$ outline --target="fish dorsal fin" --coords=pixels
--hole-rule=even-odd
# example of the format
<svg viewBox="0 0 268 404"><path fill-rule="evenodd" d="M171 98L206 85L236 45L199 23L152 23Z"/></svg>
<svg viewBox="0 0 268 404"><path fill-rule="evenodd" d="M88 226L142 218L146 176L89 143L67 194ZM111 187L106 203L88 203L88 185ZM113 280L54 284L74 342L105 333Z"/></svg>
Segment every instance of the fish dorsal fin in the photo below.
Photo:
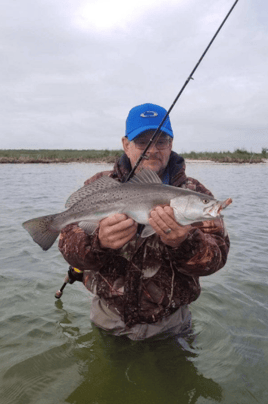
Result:
<svg viewBox="0 0 268 404"><path fill-rule="evenodd" d="M121 183L107 176L103 176L94 182L82 187L71 195L66 202L65 207L69 208L82 199L95 193L101 190L115 187L116 186L121 186Z"/></svg>
<svg viewBox="0 0 268 404"><path fill-rule="evenodd" d="M162 184L162 182L158 175L153 171L148 169L143 169L141 172L133 176L128 182L132 184L153 184L157 183Z"/></svg>

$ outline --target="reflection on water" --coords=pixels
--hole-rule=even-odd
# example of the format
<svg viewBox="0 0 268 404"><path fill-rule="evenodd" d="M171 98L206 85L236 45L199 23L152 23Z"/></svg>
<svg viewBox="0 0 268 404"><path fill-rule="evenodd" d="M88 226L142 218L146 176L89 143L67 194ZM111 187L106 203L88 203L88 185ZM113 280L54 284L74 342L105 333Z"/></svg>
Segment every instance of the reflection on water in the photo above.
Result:
<svg viewBox="0 0 268 404"><path fill-rule="evenodd" d="M224 214L231 240L231 249L227 266L216 274L201 279L202 291L201 297L191 305L195 336L185 343L174 339L133 342L123 337L117 338L106 334L89 323L90 297L82 284L68 285L61 300L55 302L54 293L61 286L68 267L59 253L55 244L48 252L42 251L22 228L21 223L31 217L63 211L65 201L72 192L81 186L84 180L107 166L85 164L33 165L1 165L0 170L0 204L1 208L0 235L1 260L0 287L0 380L1 404L23 403L92 403L105 404L116 403L186 403L266 403L268 399L266 386L267 378L268 345L267 328L268 319L267 286L267 232L268 224L266 208L268 196L267 177L268 165L215 165L201 164L188 164L188 174L200 180L220 199L232 198L234 202Z"/></svg>
<svg viewBox="0 0 268 404"><path fill-rule="evenodd" d="M126 338L119 339L106 335L96 329L97 336L92 347L96 356L93 360L88 349L79 351L80 358L90 357L83 375L84 379L77 389L65 400L69 403L73 403L79 397L79 403L86 403L89 395L91 402L111 402L143 403L162 403L167 402L196 403L199 397L209 398L220 403L222 395L222 388L211 379L207 379L197 371L190 359L193 355L182 350L176 341L171 339L139 342L130 341ZM92 392L92 382L99 386Z"/></svg>
<svg viewBox="0 0 268 404"><path fill-rule="evenodd" d="M175 339L144 341L146 342L132 342L125 337L117 338L110 336L94 327L89 333L81 335L78 327L74 326L62 305L59 325L63 329L63 334L68 335L69 340L61 345L26 359L10 367L5 373L3 379L4 387L2 398L5 403L13 402L26 403L56 403L60 402L73 403L111 403L115 402L130 403L160 403L167 402L192 403L197 403L200 397L211 399L215 402L221 402L222 394L222 389L219 384L199 373L191 360L196 354L182 350ZM39 334L35 338L42 338Z"/></svg>

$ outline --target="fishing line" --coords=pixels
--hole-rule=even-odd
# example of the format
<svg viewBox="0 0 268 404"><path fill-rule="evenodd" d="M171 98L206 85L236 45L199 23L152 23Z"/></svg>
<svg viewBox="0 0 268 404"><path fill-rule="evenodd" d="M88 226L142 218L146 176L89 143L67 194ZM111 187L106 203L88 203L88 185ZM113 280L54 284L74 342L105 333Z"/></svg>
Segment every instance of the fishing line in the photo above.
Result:
<svg viewBox="0 0 268 404"><path fill-rule="evenodd" d="M160 130L164 123L166 119L175 105L182 93L190 81L190 80L194 80L192 76L195 72L206 54L226 21L232 12L239 0L236 0L216 32L205 50L197 63L182 87L163 119L156 130L155 131L152 137L149 141L143 152L141 154L128 176L126 180L126 182L132 177L136 170L139 165L144 158L146 159L146 153L149 148L154 141L157 142L158 138L161 134Z"/></svg>

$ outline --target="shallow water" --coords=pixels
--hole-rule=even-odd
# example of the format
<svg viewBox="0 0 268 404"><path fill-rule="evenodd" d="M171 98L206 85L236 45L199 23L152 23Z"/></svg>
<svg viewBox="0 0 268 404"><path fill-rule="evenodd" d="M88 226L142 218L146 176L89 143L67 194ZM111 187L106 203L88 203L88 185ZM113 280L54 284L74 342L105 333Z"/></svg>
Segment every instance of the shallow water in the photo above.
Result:
<svg viewBox="0 0 268 404"><path fill-rule="evenodd" d="M90 296L81 283L67 286L61 301L55 301L54 292L61 286L68 266L58 251L56 243L48 252L42 251L20 224L29 218L61 211L68 196L83 184L84 180L99 171L109 169L108 165L88 164L24 165L0 165L0 240L1 260L0 285L0 404L90 403L95 404L125 403L144 404L242 403L267 403L268 327L267 231L268 165L235 165L191 163L187 167L187 174L198 179L220 199L232 197L234 203L225 210L225 219L231 240L231 248L227 265L216 274L201 279L202 291L201 297L191 305L195 335L185 347L184 341L178 342L174 340L132 342L125 339L107 336L91 325L89 320Z"/></svg>

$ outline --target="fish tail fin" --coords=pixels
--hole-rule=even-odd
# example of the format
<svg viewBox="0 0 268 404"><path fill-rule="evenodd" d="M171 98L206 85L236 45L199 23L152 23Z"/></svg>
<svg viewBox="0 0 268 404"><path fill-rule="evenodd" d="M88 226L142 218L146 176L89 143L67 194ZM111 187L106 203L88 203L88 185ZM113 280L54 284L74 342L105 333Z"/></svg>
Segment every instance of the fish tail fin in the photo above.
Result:
<svg viewBox="0 0 268 404"><path fill-rule="evenodd" d="M23 226L29 233L35 242L45 251L49 249L53 245L59 234L61 229L56 225L55 220L59 214L55 214L36 218L27 221L22 224Z"/></svg>

